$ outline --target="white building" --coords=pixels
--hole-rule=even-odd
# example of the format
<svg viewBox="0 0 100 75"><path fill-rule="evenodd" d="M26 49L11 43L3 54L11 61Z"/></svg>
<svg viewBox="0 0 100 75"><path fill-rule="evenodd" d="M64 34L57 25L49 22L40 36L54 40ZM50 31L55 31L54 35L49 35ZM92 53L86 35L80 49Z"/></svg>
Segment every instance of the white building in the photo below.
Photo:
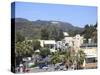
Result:
<svg viewBox="0 0 100 75"><path fill-rule="evenodd" d="M76 36L72 37L71 38L67 32L62 33L64 34L64 39L62 40L65 45L65 46L74 47L75 51L76 50L80 49L81 44L83 44L83 37L78 34Z"/></svg>
<svg viewBox="0 0 100 75"><path fill-rule="evenodd" d="M57 41L56 44L57 48L60 49L61 49L63 45L62 41Z"/></svg>
<svg viewBox="0 0 100 75"><path fill-rule="evenodd" d="M81 45L83 44L83 40L84 38L78 34L74 37L73 38L74 48L75 50L79 50Z"/></svg>
<svg viewBox="0 0 100 75"><path fill-rule="evenodd" d="M55 51L56 45L56 41L54 40L38 40L40 41L40 45L41 47L45 47L49 48L51 52L55 52L56 50Z"/></svg>

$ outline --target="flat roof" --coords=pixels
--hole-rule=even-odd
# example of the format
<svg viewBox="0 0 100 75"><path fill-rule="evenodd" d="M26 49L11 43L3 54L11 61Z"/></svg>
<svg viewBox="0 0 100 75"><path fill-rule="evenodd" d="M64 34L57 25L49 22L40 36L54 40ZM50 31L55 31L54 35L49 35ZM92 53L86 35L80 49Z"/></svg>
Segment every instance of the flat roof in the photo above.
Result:
<svg viewBox="0 0 100 75"><path fill-rule="evenodd" d="M86 43L84 44L83 44L79 47L97 47L97 44L96 43L92 43L88 44L90 43Z"/></svg>

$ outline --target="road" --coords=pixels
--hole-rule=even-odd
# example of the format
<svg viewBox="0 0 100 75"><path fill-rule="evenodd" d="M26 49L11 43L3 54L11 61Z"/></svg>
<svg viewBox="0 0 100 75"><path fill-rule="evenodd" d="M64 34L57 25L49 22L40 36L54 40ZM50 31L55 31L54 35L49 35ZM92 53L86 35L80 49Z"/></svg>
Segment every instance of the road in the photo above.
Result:
<svg viewBox="0 0 100 75"><path fill-rule="evenodd" d="M30 72L48 72L55 71L59 71L64 70L62 71L66 70L64 66L60 66L60 68L56 68L56 70L54 65L48 65L48 67L43 67L41 70L39 67L35 67L30 69Z"/></svg>

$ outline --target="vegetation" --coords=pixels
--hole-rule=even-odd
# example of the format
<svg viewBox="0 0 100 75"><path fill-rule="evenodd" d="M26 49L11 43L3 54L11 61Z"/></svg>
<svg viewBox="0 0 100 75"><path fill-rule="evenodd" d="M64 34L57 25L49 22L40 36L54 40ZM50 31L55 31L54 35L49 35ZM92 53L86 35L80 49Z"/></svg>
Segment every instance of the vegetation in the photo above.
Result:
<svg viewBox="0 0 100 75"><path fill-rule="evenodd" d="M29 56L32 56L33 52L32 43L29 41L24 41L22 42L17 42L15 45L15 49L16 61L16 65L20 65L18 64L22 63L22 59Z"/></svg>
<svg viewBox="0 0 100 75"><path fill-rule="evenodd" d="M81 66L83 63L85 58L85 54L82 50L78 50L76 57L77 67L77 69L83 68Z"/></svg>
<svg viewBox="0 0 100 75"><path fill-rule="evenodd" d="M27 56L29 56L27 55L31 56L33 52L32 43L29 41L25 41L21 42L17 42L15 45L16 45L15 48L16 52L16 56L24 56L22 57Z"/></svg>
<svg viewBox="0 0 100 75"><path fill-rule="evenodd" d="M32 40L33 48L34 51L41 48L40 43L38 40Z"/></svg>
<svg viewBox="0 0 100 75"><path fill-rule="evenodd" d="M37 39L54 39L59 40L63 38L63 36L62 32L64 31L69 32L70 34L71 36L76 34L78 32L76 31L82 32L83 30L83 28L75 27L71 24L66 22L57 21L57 23L53 23L53 21L46 21L40 20L34 21L30 21L26 19L20 18L15 18L15 24L16 32L20 32L22 36L27 37L27 39L34 39L32 38ZM42 33L45 33L43 34L41 34L41 33L42 30ZM75 33L73 34L71 34L71 33Z"/></svg>
<svg viewBox="0 0 100 75"><path fill-rule="evenodd" d="M75 51L73 50L72 49L71 47L66 50L66 53L64 57L65 62L64 60L66 68L68 69L69 68L74 64L75 60Z"/></svg>
<svg viewBox="0 0 100 75"><path fill-rule="evenodd" d="M64 38L63 31L60 29L56 27L54 26L56 25L54 25L50 26L48 28L48 26L41 29L41 39L46 40L50 40L48 39L52 40L56 40L56 41L60 40Z"/></svg>
<svg viewBox="0 0 100 75"><path fill-rule="evenodd" d="M44 58L49 55L50 55L50 50L47 48L41 48L40 51L40 55Z"/></svg>
<svg viewBox="0 0 100 75"><path fill-rule="evenodd" d="M22 35L20 32L16 32L15 39L16 42L21 42L25 40L25 37L23 36Z"/></svg>
<svg viewBox="0 0 100 75"><path fill-rule="evenodd" d="M60 62L61 60L60 61L60 56L58 52L56 52L52 54L51 57L51 63L55 65L55 64Z"/></svg>
<svg viewBox="0 0 100 75"><path fill-rule="evenodd" d="M97 23L94 25L87 25L84 27L84 31L82 32L82 36L83 34L85 39L86 37L86 44L88 41L88 39L92 38L96 44L97 42Z"/></svg>
<svg viewBox="0 0 100 75"><path fill-rule="evenodd" d="M40 42L35 40L36 41L31 42L33 41L24 41L16 42L15 46L15 50L16 60L16 64L18 64L23 61L21 60L26 57L32 56L34 52L34 50L41 48L40 47Z"/></svg>
<svg viewBox="0 0 100 75"><path fill-rule="evenodd" d="M94 25L87 25L83 28L85 29L81 28L75 27L68 23L58 21L57 24L52 23L52 21L40 21L42 20L34 21L32 22L25 19L21 19L20 21L18 18L15 22L16 27L15 40L15 48L16 60L16 64L20 64L21 61L22 63L22 58L26 57L31 56L34 54L39 55L39 57L44 58L49 56L50 54L51 58L50 56L51 61L50 62L51 64L55 64L61 62L65 62L64 63L66 67L66 68L70 68L76 61L77 65L77 69L81 68L81 64L82 65L85 58L85 54L82 50L78 50L77 54L72 48L65 49L67 50L63 51L59 51L54 53L51 53L49 48L45 48L40 46L40 42L36 39L49 40L54 40L58 41L63 39L64 37L63 33L64 31L68 31L70 36L73 36L78 33L80 34L80 33L86 38L86 42L88 42L88 39L91 38L93 39L96 44L97 42L97 31L96 26L97 28L97 23ZM38 48L40 52L39 53L35 53L35 50L38 50ZM37 64L33 65L30 67L35 67L36 65ZM40 63L46 63L41 61ZM26 38L27 36L27 40ZM62 60L63 58L63 61Z"/></svg>
<svg viewBox="0 0 100 75"><path fill-rule="evenodd" d="M41 31L41 39L44 40L48 40L49 38L49 33L47 29L48 28L42 28Z"/></svg>

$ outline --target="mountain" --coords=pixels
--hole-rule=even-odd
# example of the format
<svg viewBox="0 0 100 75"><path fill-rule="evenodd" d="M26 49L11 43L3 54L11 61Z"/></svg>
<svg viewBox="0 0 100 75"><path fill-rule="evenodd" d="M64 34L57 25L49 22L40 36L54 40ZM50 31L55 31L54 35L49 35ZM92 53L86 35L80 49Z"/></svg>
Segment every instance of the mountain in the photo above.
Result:
<svg viewBox="0 0 100 75"><path fill-rule="evenodd" d="M71 35L76 35L74 34L79 33L83 31L85 29L78 27L74 26L71 24L67 22L55 21L48 21L42 20L30 21L26 19L22 18L15 18L15 28L16 32L20 32L23 36L30 38L40 38L41 28L47 27L48 30L51 30L49 29L53 27L53 26L57 28L55 29L61 29L62 31L66 31L67 32Z"/></svg>

